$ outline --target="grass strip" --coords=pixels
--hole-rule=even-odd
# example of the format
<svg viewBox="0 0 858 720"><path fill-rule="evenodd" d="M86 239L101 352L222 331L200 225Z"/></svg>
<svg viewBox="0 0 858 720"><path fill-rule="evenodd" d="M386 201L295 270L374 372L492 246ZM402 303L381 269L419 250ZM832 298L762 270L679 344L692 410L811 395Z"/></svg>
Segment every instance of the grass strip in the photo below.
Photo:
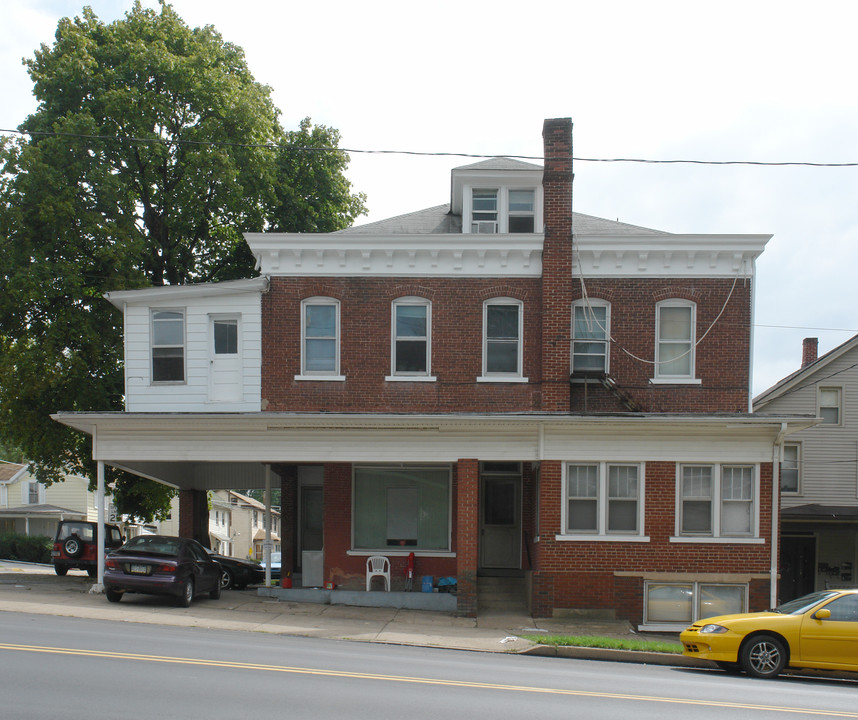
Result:
<svg viewBox="0 0 858 720"><path fill-rule="evenodd" d="M640 640L633 640L596 636L543 635L520 635L524 638L532 642L545 645L586 647L625 650L629 650L678 654L682 654L682 645L677 643Z"/></svg>

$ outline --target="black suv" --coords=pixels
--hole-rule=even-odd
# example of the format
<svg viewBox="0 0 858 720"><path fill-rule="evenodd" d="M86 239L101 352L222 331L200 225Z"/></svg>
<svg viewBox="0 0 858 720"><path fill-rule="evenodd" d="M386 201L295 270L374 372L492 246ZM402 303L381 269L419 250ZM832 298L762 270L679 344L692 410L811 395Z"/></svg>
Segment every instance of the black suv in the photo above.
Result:
<svg viewBox="0 0 858 720"><path fill-rule="evenodd" d="M76 568L86 570L90 577L95 577L97 573L97 523L84 521L59 521L57 531L54 541L51 558L56 574L62 576L66 575L69 569ZM111 525L105 525L105 554L123 545L124 540L118 527Z"/></svg>

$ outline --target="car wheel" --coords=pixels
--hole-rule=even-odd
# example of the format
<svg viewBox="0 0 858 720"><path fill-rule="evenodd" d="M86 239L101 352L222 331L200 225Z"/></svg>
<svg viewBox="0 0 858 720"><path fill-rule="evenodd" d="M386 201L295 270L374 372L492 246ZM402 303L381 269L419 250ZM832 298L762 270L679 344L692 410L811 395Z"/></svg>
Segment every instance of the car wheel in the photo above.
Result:
<svg viewBox="0 0 858 720"><path fill-rule="evenodd" d="M65 576L67 573L69 568L67 566L58 564L53 567L57 576Z"/></svg>
<svg viewBox="0 0 858 720"><path fill-rule="evenodd" d="M83 552L84 546L80 538L75 533L65 540L63 547L65 552L69 557L76 558L80 556Z"/></svg>
<svg viewBox="0 0 858 720"><path fill-rule="evenodd" d="M221 575L220 584L220 588L223 590L229 589L233 586L234 580L232 574L229 570L224 568Z"/></svg>
<svg viewBox="0 0 858 720"><path fill-rule="evenodd" d="M215 582L213 589L209 593L209 597L213 600L217 600L221 597L222 585L222 577L219 581Z"/></svg>
<svg viewBox="0 0 858 720"><path fill-rule="evenodd" d="M187 578L184 583L182 593L178 599L178 606L186 608L190 606L194 596L194 583L192 578Z"/></svg>
<svg viewBox="0 0 858 720"><path fill-rule="evenodd" d="M119 591L111 589L106 589L105 593L108 601L112 603L117 603L121 600L123 593Z"/></svg>
<svg viewBox="0 0 858 720"><path fill-rule="evenodd" d="M741 652L741 664L746 673L751 676L761 678L772 678L777 676L786 665L787 657L785 646L781 640L769 635L758 635L747 641Z"/></svg>

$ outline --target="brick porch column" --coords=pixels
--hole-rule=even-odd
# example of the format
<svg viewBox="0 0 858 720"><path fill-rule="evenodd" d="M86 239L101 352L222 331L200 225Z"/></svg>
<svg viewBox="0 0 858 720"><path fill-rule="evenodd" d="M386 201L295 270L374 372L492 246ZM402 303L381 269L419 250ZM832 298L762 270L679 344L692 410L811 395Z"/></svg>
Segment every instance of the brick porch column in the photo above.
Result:
<svg viewBox="0 0 858 720"><path fill-rule="evenodd" d="M476 459L459 459L457 465L457 547L457 609L459 614L471 617L477 616L477 579L479 536L479 464Z"/></svg>
<svg viewBox="0 0 858 720"><path fill-rule="evenodd" d="M280 478L281 499L280 508L280 531L282 558L281 573L289 572L293 577L295 567L297 563L296 549L297 545L297 506L297 493L298 485L296 465L279 465L274 467L274 471Z"/></svg>
<svg viewBox="0 0 858 720"><path fill-rule="evenodd" d="M198 490L181 490L179 494L179 535L182 537L195 539L205 547L210 548L211 544L208 529L208 500L206 491Z"/></svg>

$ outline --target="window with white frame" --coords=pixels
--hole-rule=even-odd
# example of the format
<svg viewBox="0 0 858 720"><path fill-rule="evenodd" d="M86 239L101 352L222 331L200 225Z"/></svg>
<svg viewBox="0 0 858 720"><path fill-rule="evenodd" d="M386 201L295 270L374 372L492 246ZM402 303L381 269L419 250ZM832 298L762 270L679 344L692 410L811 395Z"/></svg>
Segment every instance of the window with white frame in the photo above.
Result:
<svg viewBox="0 0 858 720"><path fill-rule="evenodd" d="M678 527L680 536L723 537L755 537L757 530L757 500L755 478L755 467L750 465L717 465L682 465L679 472Z"/></svg>
<svg viewBox="0 0 858 720"><path fill-rule="evenodd" d="M352 510L353 546L354 550L389 551L393 549L450 551L450 502L450 466L355 466L353 472L353 497Z"/></svg>
<svg viewBox="0 0 858 720"><path fill-rule="evenodd" d="M746 584L719 584L700 582L646 582L645 590L644 624L675 624L687 625L698 620L720 615L746 612L748 589Z"/></svg>
<svg viewBox="0 0 858 720"><path fill-rule="evenodd" d="M41 503L42 494L41 489L42 487L39 482L35 481L26 483L25 488L25 503L33 505Z"/></svg>
<svg viewBox="0 0 858 720"><path fill-rule="evenodd" d="M472 193L471 226L471 233L498 233L498 189L474 189Z"/></svg>
<svg viewBox="0 0 858 720"><path fill-rule="evenodd" d="M431 344L431 305L429 301L419 297L406 297L395 300L392 305L392 376L428 376L430 372Z"/></svg>
<svg viewBox="0 0 858 720"><path fill-rule="evenodd" d="M656 304L656 358L655 375L656 379L675 380L691 379L695 376L696 306L693 302L678 300L668 300Z"/></svg>
<svg viewBox="0 0 858 720"><path fill-rule="evenodd" d="M508 215L507 220L509 233L533 233L535 229L534 196L534 190L510 189L508 193Z"/></svg>
<svg viewBox="0 0 858 720"><path fill-rule="evenodd" d="M595 462L591 463L571 463L566 466L565 487L566 496L564 529L567 534L576 534L606 536L611 535L634 536L643 535L643 488L642 467L638 464Z"/></svg>
<svg viewBox="0 0 858 720"><path fill-rule="evenodd" d="M183 310L153 310L151 316L152 383L169 382L185 382L185 315Z"/></svg>
<svg viewBox="0 0 858 720"><path fill-rule="evenodd" d="M339 376L340 316L340 303L332 298L317 297L307 299L302 302L302 313L301 324L302 342L301 375L306 376Z"/></svg>
<svg viewBox="0 0 858 720"><path fill-rule="evenodd" d="M595 372L600 373L607 373L609 356L608 350L610 311L610 305L604 301L588 300L573 304L572 340L572 371L579 373Z"/></svg>
<svg viewBox="0 0 858 720"><path fill-rule="evenodd" d="M781 492L785 494L798 494L800 490L800 445L796 443L785 443L783 449L783 460L780 467L780 482Z"/></svg>
<svg viewBox="0 0 858 720"><path fill-rule="evenodd" d="M839 387L818 387L818 411L819 415L822 419L822 424L837 425L841 425L842 389Z"/></svg>
<svg viewBox="0 0 858 720"><path fill-rule="evenodd" d="M522 302L509 298L496 298L484 302L483 376L518 378L522 377Z"/></svg>
<svg viewBox="0 0 858 720"><path fill-rule="evenodd" d="M238 355L238 318L215 318L213 321L213 343L214 355Z"/></svg>

